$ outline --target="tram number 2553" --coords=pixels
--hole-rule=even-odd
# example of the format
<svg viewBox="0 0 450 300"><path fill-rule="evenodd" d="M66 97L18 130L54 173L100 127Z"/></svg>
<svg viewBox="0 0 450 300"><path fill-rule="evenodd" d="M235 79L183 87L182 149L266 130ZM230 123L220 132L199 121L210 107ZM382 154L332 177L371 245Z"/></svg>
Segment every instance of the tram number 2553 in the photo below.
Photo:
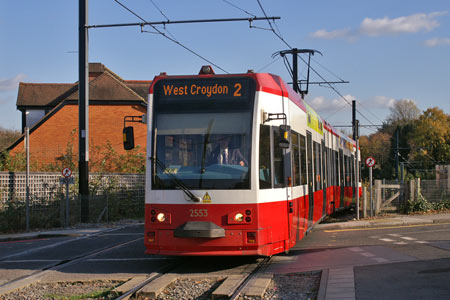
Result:
<svg viewBox="0 0 450 300"><path fill-rule="evenodd" d="M189 210L190 212L190 217L207 217L208 215L208 210L206 209L191 209Z"/></svg>

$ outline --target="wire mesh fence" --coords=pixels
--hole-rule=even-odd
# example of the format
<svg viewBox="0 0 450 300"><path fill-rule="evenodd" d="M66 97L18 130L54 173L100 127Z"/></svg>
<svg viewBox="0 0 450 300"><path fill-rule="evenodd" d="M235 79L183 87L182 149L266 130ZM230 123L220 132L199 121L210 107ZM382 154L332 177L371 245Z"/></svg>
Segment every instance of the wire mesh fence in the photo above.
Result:
<svg viewBox="0 0 450 300"><path fill-rule="evenodd" d="M445 179L440 180L420 180L420 191L422 195L427 201L432 202L439 202L444 201L450 198L450 187L449 180Z"/></svg>
<svg viewBox="0 0 450 300"><path fill-rule="evenodd" d="M61 173L50 173L32 172L29 177L29 183L28 220L30 229L39 228L51 228L76 224L81 222L80 215L81 206L78 196L78 175L74 175L74 184L70 184L67 190L65 184L60 183ZM114 221L124 219L142 219L144 216L145 174L91 174L89 180L90 189L89 204L89 222L97 222ZM0 172L0 231L5 232L21 230L25 230L27 222L26 179L26 172Z"/></svg>

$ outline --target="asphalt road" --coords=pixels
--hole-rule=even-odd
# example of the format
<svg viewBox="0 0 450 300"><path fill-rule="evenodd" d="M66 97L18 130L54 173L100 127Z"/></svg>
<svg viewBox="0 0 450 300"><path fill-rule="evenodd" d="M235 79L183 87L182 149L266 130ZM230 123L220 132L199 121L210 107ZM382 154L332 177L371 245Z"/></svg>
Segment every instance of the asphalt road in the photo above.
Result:
<svg viewBox="0 0 450 300"><path fill-rule="evenodd" d="M354 286L353 298L360 299L450 299L450 224L429 224L423 225L337 230L323 230L315 229L294 247L289 254L278 255L274 257L272 266L266 272L283 273L329 270L331 278L334 270L349 270L350 281ZM143 225L141 224L86 237L57 237L18 241L0 242L0 286L36 273L59 266L57 270L46 273L45 280L51 280L127 279L137 275L145 275L158 270L169 263L181 264L178 273L193 273L224 274L245 273L251 264L255 262L255 258L240 257L228 258L182 258L144 255ZM78 259L89 254L93 254L85 259ZM77 263L67 263L78 258Z"/></svg>
<svg viewBox="0 0 450 300"><path fill-rule="evenodd" d="M427 225L401 226L395 226L384 228L347 229L343 230L315 230L310 234L293 249L292 254L299 256L294 264L302 266L296 269L305 271L309 269L335 270L352 269L354 278L354 287L356 299L450 299L450 224L429 224Z"/></svg>

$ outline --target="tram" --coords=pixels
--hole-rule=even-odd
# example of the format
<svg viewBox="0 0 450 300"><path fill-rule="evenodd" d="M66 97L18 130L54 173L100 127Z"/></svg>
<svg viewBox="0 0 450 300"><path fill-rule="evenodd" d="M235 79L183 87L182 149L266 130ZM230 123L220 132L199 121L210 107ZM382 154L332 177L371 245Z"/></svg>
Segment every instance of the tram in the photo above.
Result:
<svg viewBox="0 0 450 300"><path fill-rule="evenodd" d="M269 256L290 250L312 227L328 214L353 204L356 191L360 192L360 183L355 177L355 165L356 143L326 122L296 93L278 76L266 73L253 73L216 75L211 66L203 66L199 74L191 76L168 76L164 73L154 78L149 91L147 122L147 154L145 210L145 245L147 254L195 256L248 255ZM128 126L124 130L124 146L133 142L132 130Z"/></svg>

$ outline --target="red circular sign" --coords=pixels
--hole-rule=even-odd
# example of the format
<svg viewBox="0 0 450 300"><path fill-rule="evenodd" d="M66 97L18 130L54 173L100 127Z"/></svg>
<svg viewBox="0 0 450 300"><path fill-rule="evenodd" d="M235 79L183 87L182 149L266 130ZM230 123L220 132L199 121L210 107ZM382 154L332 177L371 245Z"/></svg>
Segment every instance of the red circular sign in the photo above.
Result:
<svg viewBox="0 0 450 300"><path fill-rule="evenodd" d="M69 168L67 167L63 169L62 172L61 172L64 177L67 178L71 177L72 174L72 170Z"/></svg>
<svg viewBox="0 0 450 300"><path fill-rule="evenodd" d="M365 163L368 167L372 167L374 166L376 162L374 158L372 157L367 157L365 161Z"/></svg>

